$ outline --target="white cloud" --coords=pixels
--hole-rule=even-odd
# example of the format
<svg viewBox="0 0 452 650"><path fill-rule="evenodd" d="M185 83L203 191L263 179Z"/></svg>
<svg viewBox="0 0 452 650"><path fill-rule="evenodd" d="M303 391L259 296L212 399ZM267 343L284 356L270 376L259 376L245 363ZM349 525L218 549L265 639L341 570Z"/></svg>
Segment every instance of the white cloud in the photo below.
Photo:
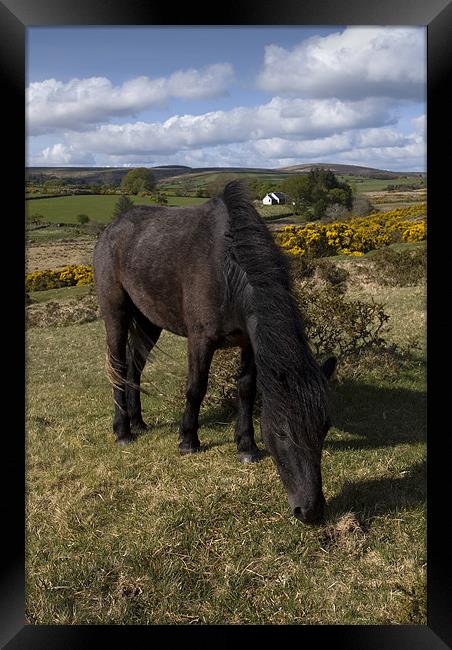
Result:
<svg viewBox="0 0 452 650"><path fill-rule="evenodd" d="M256 106L237 105L233 108L194 114L175 114L163 121L135 121L139 112L152 107L164 107L170 100L185 99L199 100L224 95L234 79L233 67L226 63L175 72L171 76L154 79L142 76L115 86L105 77L74 79L66 83L52 79L31 84L27 90L29 130L36 135L61 132L61 140L56 144L44 135L40 153L31 157L31 164L64 165L90 164L133 165L184 164L194 166L239 166L276 167L305 162L346 162L406 171L425 168L425 114L413 118L414 100L420 105L425 99L426 66L425 29L409 27L349 27L341 32L309 38L289 50L274 44L267 46L257 85L275 95L271 100ZM126 117L127 124L110 123L113 117ZM40 137L33 141L34 152L39 147Z"/></svg>
<svg viewBox="0 0 452 650"><path fill-rule="evenodd" d="M26 91L27 107L27 124L30 136L57 131L62 129L81 130L115 116L131 115L150 107L163 105L172 98L195 99L214 97L226 94L228 85L233 81L234 74L232 66L226 63L208 65L201 70L193 69L178 71L167 78L152 79L142 76L129 80L118 86L114 86L110 80L104 77L94 77L83 79L73 79L66 83L52 79L31 83Z"/></svg>
<svg viewBox="0 0 452 650"><path fill-rule="evenodd" d="M424 143L413 140L405 146L397 147L388 147L365 149L359 149L343 153L334 160L340 162L362 165L391 170L400 171L413 171L424 170L426 166L426 152Z"/></svg>
<svg viewBox="0 0 452 650"><path fill-rule="evenodd" d="M39 155L33 157L33 165L95 165L95 159L92 153L88 153L75 148L73 146L62 143L58 143L54 145L44 148Z"/></svg>
<svg viewBox="0 0 452 650"><path fill-rule="evenodd" d="M303 41L290 50L273 44L266 46L263 67L258 77L258 86L271 92L282 94L286 93L312 97L335 97L353 99L374 96L417 99L424 96L426 77L426 56L425 31L419 28L349 27L343 31L324 36L314 36Z"/></svg>
<svg viewBox="0 0 452 650"><path fill-rule="evenodd" d="M418 117L412 118L411 122L413 125L415 132L425 138L427 123L425 114L419 116Z"/></svg>
<svg viewBox="0 0 452 650"><path fill-rule="evenodd" d="M302 157L313 158L326 155L330 155L352 150L388 147L403 147L411 142L410 137L402 135L393 129L385 128L375 128L365 130L349 131L345 133L337 134L324 138L309 139L296 141L280 138L263 139L253 144L254 148L262 155L274 159L279 159L285 157Z"/></svg>
<svg viewBox="0 0 452 650"><path fill-rule="evenodd" d="M189 149L279 137L296 139L324 137L349 129L375 127L390 124L394 121L386 107L378 100L364 100L356 102L342 102L338 100L297 100L275 98L266 104L255 107L240 107L225 111L215 111L200 115L174 116L163 122L148 123L140 122L121 124L104 124L91 131L66 133L66 140L77 149L112 155L124 155L167 154Z"/></svg>
<svg viewBox="0 0 452 650"><path fill-rule="evenodd" d="M392 128L382 127L370 129L353 130L320 138L307 139L278 137L233 143L228 143L206 146L195 146L188 148L165 152L148 151L124 153L105 153L99 152L96 156L96 164L118 166L134 166L168 164L175 163L198 167L221 166L234 166L275 168L305 162L340 162L405 171L425 169L425 143L423 137L415 132L405 135ZM74 145L68 146L61 144L47 149L45 155L32 159L31 164L83 164L84 150L78 151ZM94 164L88 160L85 164Z"/></svg>

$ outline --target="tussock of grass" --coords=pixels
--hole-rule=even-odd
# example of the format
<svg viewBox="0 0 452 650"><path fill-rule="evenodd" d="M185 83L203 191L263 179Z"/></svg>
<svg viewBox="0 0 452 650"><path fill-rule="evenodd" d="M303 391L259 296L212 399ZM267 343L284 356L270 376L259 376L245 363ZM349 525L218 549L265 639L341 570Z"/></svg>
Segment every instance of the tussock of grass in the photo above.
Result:
<svg viewBox="0 0 452 650"><path fill-rule="evenodd" d="M326 527L324 537L321 541L322 546L332 548L336 547L353 553L359 551L364 543L366 536L354 513L350 512L343 515L335 522Z"/></svg>

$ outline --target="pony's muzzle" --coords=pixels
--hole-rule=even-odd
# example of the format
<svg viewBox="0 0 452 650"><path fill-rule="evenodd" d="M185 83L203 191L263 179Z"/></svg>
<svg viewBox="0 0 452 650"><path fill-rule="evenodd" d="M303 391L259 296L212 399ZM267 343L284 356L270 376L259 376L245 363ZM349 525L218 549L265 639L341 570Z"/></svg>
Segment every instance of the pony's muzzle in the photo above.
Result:
<svg viewBox="0 0 452 650"><path fill-rule="evenodd" d="M322 495L322 498L315 502L304 506L300 505L298 506L292 507L293 515L302 522L309 524L319 523L323 520L324 514L325 504L325 500Z"/></svg>

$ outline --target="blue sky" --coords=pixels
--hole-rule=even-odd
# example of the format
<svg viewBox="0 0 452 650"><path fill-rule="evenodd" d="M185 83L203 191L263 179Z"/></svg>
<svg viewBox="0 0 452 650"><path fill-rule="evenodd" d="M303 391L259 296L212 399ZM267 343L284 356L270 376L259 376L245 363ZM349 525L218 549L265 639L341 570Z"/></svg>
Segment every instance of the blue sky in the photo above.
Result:
<svg viewBox="0 0 452 650"><path fill-rule="evenodd" d="M255 166L273 168L307 162L339 162L406 171L425 171L426 55L425 28L401 27L212 27L190 28L150 27L27 28L27 156L29 165L50 165L151 166L161 164L185 164L195 166Z"/></svg>

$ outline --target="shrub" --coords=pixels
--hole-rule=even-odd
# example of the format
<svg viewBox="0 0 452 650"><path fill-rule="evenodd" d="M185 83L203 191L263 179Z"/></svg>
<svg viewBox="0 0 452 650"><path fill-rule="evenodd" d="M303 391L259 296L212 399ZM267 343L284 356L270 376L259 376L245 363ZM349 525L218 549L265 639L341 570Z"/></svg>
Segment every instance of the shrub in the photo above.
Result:
<svg viewBox="0 0 452 650"><path fill-rule="evenodd" d="M332 287L314 288L306 283L296 283L296 295L305 320L306 333L316 356L321 357L333 353L340 357L356 353L368 348L378 348L386 345L385 340L381 337L389 317L385 312L382 304L373 301L369 303L358 300L346 300L343 294Z"/></svg>
<svg viewBox="0 0 452 650"><path fill-rule="evenodd" d="M348 216L349 212L346 206L342 205L338 203L334 203L326 208L325 213L321 221L324 223L332 222L345 219Z"/></svg>
<svg viewBox="0 0 452 650"><path fill-rule="evenodd" d="M88 284L93 283L93 272L92 267L81 265L70 265L58 270L53 270L49 269L26 274L25 279L25 286L27 291L38 291L63 287Z"/></svg>
<svg viewBox="0 0 452 650"><path fill-rule="evenodd" d="M27 291L38 291L62 287L64 284L60 279L60 271L45 270L43 271L37 271L26 274L25 281L25 286Z"/></svg>
<svg viewBox="0 0 452 650"><path fill-rule="evenodd" d="M371 250L378 249L395 242L403 241L407 242L420 241L426 238L426 224L423 218L426 212L426 204L419 204L414 206L399 208L383 213L378 211L367 217L354 217L344 221L338 221L331 223L309 223L304 226L286 226L275 234L276 241L285 251L297 256L325 257L339 254L344 255L362 255Z"/></svg>
<svg viewBox="0 0 452 650"><path fill-rule="evenodd" d="M76 221L80 224L85 224L89 222L90 220L89 216L85 214L80 214L76 216Z"/></svg>
<svg viewBox="0 0 452 650"><path fill-rule="evenodd" d="M226 410L231 414L235 411L237 403L237 379L239 374L241 353L239 348L227 348L216 350L210 368L207 392L202 403L207 406L218 407ZM185 379L179 383L179 392L178 397L181 401L185 401L186 381Z"/></svg>
<svg viewBox="0 0 452 650"><path fill-rule="evenodd" d="M338 266L333 262L324 258L316 259L316 269L318 277L326 283L340 291L345 291L346 289L347 281L349 277L349 272L345 269Z"/></svg>
<svg viewBox="0 0 452 650"><path fill-rule="evenodd" d="M34 224L36 225L44 223L44 216L40 214L35 213L31 215L27 214L26 218L26 222L29 224Z"/></svg>
<svg viewBox="0 0 452 650"><path fill-rule="evenodd" d="M35 302L37 301L32 298L31 297L27 291L25 293L25 304L26 306L32 304L37 303Z"/></svg>
<svg viewBox="0 0 452 650"><path fill-rule="evenodd" d="M319 359L333 353L339 358L340 363L356 365L363 359L382 359L387 365L392 359L388 344L383 336L386 323L389 319L382 304L376 302L368 303L358 300L346 300L342 292L332 285L319 288L309 281L295 281L295 295L304 317L305 331L315 356ZM236 407L237 393L236 384L240 366L240 352L236 349L223 349L215 353L209 377L209 387L205 400L206 404L232 409ZM181 384L181 395L184 388Z"/></svg>
<svg viewBox="0 0 452 650"><path fill-rule="evenodd" d="M107 224L103 224L93 220L89 220L91 221L89 223L85 225L85 227L84 231L90 234L95 235L99 235L107 226Z"/></svg>
<svg viewBox="0 0 452 650"><path fill-rule="evenodd" d="M353 199L352 212L353 216L366 216L372 213L373 207L367 197L361 196L357 196Z"/></svg>
<svg viewBox="0 0 452 650"><path fill-rule="evenodd" d="M168 199L166 193L160 191L156 191L153 195L153 197L155 201L158 205L165 205L168 203Z"/></svg>
<svg viewBox="0 0 452 650"><path fill-rule="evenodd" d="M372 258L374 277L382 284L388 286L413 286L425 279L426 274L427 252L425 247L414 250L395 251L391 248L387 248L376 251Z"/></svg>
<svg viewBox="0 0 452 650"><path fill-rule="evenodd" d="M228 348L217 350L214 355L209 375L209 380L208 391L205 398L206 405L217 405L223 408L234 410L236 406L237 398L237 380L240 369L240 358L241 356L239 348Z"/></svg>
<svg viewBox="0 0 452 650"><path fill-rule="evenodd" d="M116 202L114 208L112 217L115 218L134 207L134 202L127 196L124 193Z"/></svg>
<svg viewBox="0 0 452 650"><path fill-rule="evenodd" d="M149 168L142 167L130 170L121 180L121 188L127 192L135 195L141 192L151 192L155 186L156 182L155 176Z"/></svg>
<svg viewBox="0 0 452 650"><path fill-rule="evenodd" d="M328 285L332 286L341 291L345 291L347 280L349 276L349 272L345 269L341 268L331 260L324 258L315 258L308 256L295 256L289 255L290 270L293 280L296 281L311 279L318 279Z"/></svg>
<svg viewBox="0 0 452 650"><path fill-rule="evenodd" d="M404 242L416 242L425 240L427 235L425 222L418 222L409 225L403 233L402 238Z"/></svg>

